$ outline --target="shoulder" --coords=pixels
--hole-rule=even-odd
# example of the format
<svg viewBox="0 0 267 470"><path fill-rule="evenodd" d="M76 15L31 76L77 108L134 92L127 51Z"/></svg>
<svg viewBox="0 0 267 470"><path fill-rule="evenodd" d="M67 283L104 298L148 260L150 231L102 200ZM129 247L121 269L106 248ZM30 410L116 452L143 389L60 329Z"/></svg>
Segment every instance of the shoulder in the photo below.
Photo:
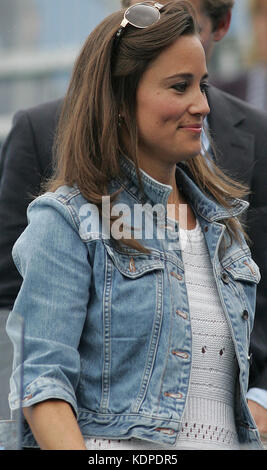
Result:
<svg viewBox="0 0 267 470"><path fill-rule="evenodd" d="M26 152L27 156L27 162L29 157L38 163L41 176L45 173L48 177L51 174L52 150L56 128L63 100L59 100L53 101L34 107L19 111L14 115L12 128L3 145L2 150L2 166L8 154L17 160L21 159Z"/></svg>
<svg viewBox="0 0 267 470"><path fill-rule="evenodd" d="M35 225L37 225L45 219L47 224L61 224L63 221L72 227L79 234L82 239L90 239L92 230L88 228L90 224L99 229L99 222L100 218L98 209L95 205L88 202L77 187L64 185L53 192L47 192L39 196L29 205L27 213L29 222L35 221ZM86 232L84 229L86 226Z"/></svg>
<svg viewBox="0 0 267 470"><path fill-rule="evenodd" d="M212 83L216 88L225 92L242 100L246 99L248 80L248 74L249 73L245 72L232 79L229 79L223 80L220 78L215 76L212 81Z"/></svg>
<svg viewBox="0 0 267 470"><path fill-rule="evenodd" d="M1 148L0 169L1 176L6 165L12 165L15 172L20 165L26 168L30 167L33 173L36 166L40 178L44 175L48 178L52 171L52 149L57 122L63 101L64 100L61 99L53 101L34 107L18 111L14 116L12 126Z"/></svg>
<svg viewBox="0 0 267 470"><path fill-rule="evenodd" d="M225 107L230 109L234 109L242 111L248 118L250 114L251 115L260 119L266 119L267 115L263 110L259 110L248 103L235 96L231 95L231 94L219 89L214 86L211 86L208 93L208 99L212 106L221 107Z"/></svg>
<svg viewBox="0 0 267 470"><path fill-rule="evenodd" d="M43 208L47 206L58 210L63 213L66 212L79 212L80 207L87 203L86 199L82 195L79 189L74 186L69 186L65 185L61 186L54 191L48 191L37 197L29 204L28 210L28 214L31 214L33 212L37 212Z"/></svg>
<svg viewBox="0 0 267 470"><path fill-rule="evenodd" d="M63 186L52 192L47 192L33 200L28 207L27 214L28 224L13 246L12 255L19 272L26 273L26 266L29 265L36 267L43 265L47 266L47 270L49 270L49 266L62 256L67 256L66 261L68 264L71 260L75 259L79 262L86 259L88 250L86 244L87 240L83 239L80 234L81 217L79 215L79 209L85 201L78 189L73 187Z"/></svg>
<svg viewBox="0 0 267 470"><path fill-rule="evenodd" d="M77 186L60 186L55 192L47 192L36 198L28 207L27 215L29 223L33 222L37 229L39 223L43 225L64 225L68 224L70 228L78 233L80 239L85 243L98 240L103 241L109 239L111 235L109 222L103 214L110 211L112 207L111 199L107 195L102 201L102 208L86 199ZM118 203L123 202L129 202L127 191L121 191L118 199ZM119 185L116 181L112 188L118 189Z"/></svg>
<svg viewBox="0 0 267 470"><path fill-rule="evenodd" d="M29 139L31 134L36 134L36 136L49 135L49 129L53 129L59 116L63 100L62 99L50 102L34 107L17 111L13 118L12 127L3 145L3 147L7 146L11 140L13 142L24 137L25 141L25 133L27 133L27 139Z"/></svg>
<svg viewBox="0 0 267 470"><path fill-rule="evenodd" d="M20 110L14 115L13 122L13 134L17 135L24 130L31 136L34 138L37 149L40 154L46 153L50 153L53 140L63 101L63 99L59 99L54 101L48 102L37 106L22 110Z"/></svg>
<svg viewBox="0 0 267 470"><path fill-rule="evenodd" d="M47 122L53 122L59 114L60 112L63 101L63 99L60 99L48 102L29 108L17 111L13 119L14 123L18 122L26 118L31 122L35 123L37 125L43 125Z"/></svg>
<svg viewBox="0 0 267 470"><path fill-rule="evenodd" d="M240 123L244 125L247 130L251 130L252 134L257 134L260 132L267 132L267 113L254 107L246 102L224 91L219 89L214 86L209 86L208 99L211 110L211 115L216 113L216 118L220 116L221 119L227 119L228 116Z"/></svg>

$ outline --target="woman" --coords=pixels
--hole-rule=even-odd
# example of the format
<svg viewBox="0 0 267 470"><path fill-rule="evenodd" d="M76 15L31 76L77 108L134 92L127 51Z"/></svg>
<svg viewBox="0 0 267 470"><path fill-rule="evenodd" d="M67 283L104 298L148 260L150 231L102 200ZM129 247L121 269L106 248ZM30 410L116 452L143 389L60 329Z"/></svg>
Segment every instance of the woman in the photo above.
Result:
<svg viewBox="0 0 267 470"><path fill-rule="evenodd" d="M113 14L103 21L88 38L76 63L60 120L56 149L58 160L56 175L48 186L49 191L35 200L28 210L29 225L14 247L14 260L24 279L8 324L9 334L16 344L16 332L12 326L12 316L17 311L24 317L25 329L23 408L27 422L24 439L24 447L39 446L43 449L73 449L114 448L118 449L215 448L260 448L259 436L245 400L248 377L249 337L253 321L256 285L259 280L259 270L251 258L240 223L237 218L248 205L239 198L245 190L227 178L208 158L201 155L201 136L204 118L209 111L206 98L207 74L204 52L197 35L192 9L188 3L181 1L164 6L151 2L135 6L126 11ZM20 365L15 363L11 386L10 405L14 409L20 399L16 386Z"/></svg>

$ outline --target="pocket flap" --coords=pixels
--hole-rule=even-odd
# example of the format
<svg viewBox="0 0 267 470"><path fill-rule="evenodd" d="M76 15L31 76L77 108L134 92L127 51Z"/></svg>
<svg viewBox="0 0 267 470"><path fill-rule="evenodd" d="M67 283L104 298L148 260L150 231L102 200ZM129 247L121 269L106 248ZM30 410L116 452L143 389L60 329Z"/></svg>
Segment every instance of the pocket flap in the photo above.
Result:
<svg viewBox="0 0 267 470"><path fill-rule="evenodd" d="M164 270L164 262L160 258L160 257L153 254L145 254L137 252L127 252L123 253L106 244L104 244L106 250L108 254L119 271L125 276L129 278L136 278L140 277L145 274L157 270Z"/></svg>
<svg viewBox="0 0 267 470"><path fill-rule="evenodd" d="M224 267L224 269L230 274L233 279L238 280L251 282L255 283L259 283L261 277L258 265L254 261L251 257L246 256L239 259Z"/></svg>

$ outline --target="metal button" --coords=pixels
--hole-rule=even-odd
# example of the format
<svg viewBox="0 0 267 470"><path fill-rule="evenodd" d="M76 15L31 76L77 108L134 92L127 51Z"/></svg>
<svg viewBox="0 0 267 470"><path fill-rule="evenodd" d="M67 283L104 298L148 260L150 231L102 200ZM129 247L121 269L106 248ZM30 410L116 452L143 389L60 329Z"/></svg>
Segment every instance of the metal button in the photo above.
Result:
<svg viewBox="0 0 267 470"><path fill-rule="evenodd" d="M172 429L168 428L156 428L155 431L161 432L165 434L172 435L176 432Z"/></svg>
<svg viewBox="0 0 267 470"><path fill-rule="evenodd" d="M224 283L227 284L230 282L229 277L226 273L222 273L222 276L221 276Z"/></svg>
<svg viewBox="0 0 267 470"><path fill-rule="evenodd" d="M29 395L24 398L25 399L21 401L24 402L25 402L29 400L33 397L32 394Z"/></svg>
<svg viewBox="0 0 267 470"><path fill-rule="evenodd" d="M204 229L205 232L208 232L209 228L208 226L205 226Z"/></svg>
<svg viewBox="0 0 267 470"><path fill-rule="evenodd" d="M172 350L172 354L176 356L181 357L183 359L188 359L189 355L188 353L181 351Z"/></svg>
<svg viewBox="0 0 267 470"><path fill-rule="evenodd" d="M174 277L180 281L184 278L181 276L181 275L174 272L169 273Z"/></svg>
<svg viewBox="0 0 267 470"><path fill-rule="evenodd" d="M176 314L180 316L184 319L187 319L188 318L188 314L185 312L178 310L176 310Z"/></svg>
<svg viewBox="0 0 267 470"><path fill-rule="evenodd" d="M244 310L242 314L242 318L245 320L248 320L249 316L249 314L247 310Z"/></svg>
<svg viewBox="0 0 267 470"><path fill-rule="evenodd" d="M184 396L180 393L176 393L166 392L165 391L164 396L176 399L180 399Z"/></svg>
<svg viewBox="0 0 267 470"><path fill-rule="evenodd" d="M129 267L130 271L132 272L136 272L135 262L133 258L133 256L130 260Z"/></svg>

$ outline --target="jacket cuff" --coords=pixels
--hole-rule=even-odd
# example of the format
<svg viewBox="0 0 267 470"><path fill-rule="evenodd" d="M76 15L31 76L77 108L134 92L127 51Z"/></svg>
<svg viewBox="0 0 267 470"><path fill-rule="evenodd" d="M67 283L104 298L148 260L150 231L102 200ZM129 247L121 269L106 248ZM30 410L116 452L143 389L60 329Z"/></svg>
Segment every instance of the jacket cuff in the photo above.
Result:
<svg viewBox="0 0 267 470"><path fill-rule="evenodd" d="M58 380L52 378L44 377L39 377L27 386L23 395L22 400L18 395L14 393L9 395L9 403L11 410L15 410L21 407L29 407L35 404L51 399L58 399L66 402L71 405L77 418L78 415L78 410L76 398L73 390L69 388L64 384Z"/></svg>

